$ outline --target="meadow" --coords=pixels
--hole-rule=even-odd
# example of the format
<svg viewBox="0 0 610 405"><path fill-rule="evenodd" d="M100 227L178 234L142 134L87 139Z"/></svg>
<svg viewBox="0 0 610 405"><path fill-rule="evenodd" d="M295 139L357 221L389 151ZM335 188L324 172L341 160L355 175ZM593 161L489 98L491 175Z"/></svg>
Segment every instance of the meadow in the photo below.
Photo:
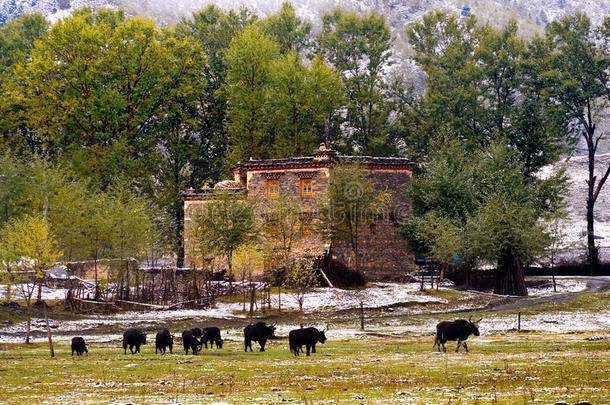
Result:
<svg viewBox="0 0 610 405"><path fill-rule="evenodd" d="M525 404L588 401L594 404L607 404L610 397L610 340L585 340L596 335L589 333L556 335L517 332L503 335L470 338L470 353L455 353L450 343L446 355L433 350L431 336L388 337L371 334L357 338L329 341L309 357L295 357L288 351L286 338L271 340L267 352L244 353L240 342L228 342L223 349L204 350L197 356L185 356L180 345L174 346L174 354L156 355L150 340L139 355L124 354L119 342L90 346L89 355L71 357L68 345L56 347L55 358L50 358L47 344L4 344L0 353L0 402L5 403L255 403L342 403L469 404Z"/></svg>
<svg viewBox="0 0 610 405"><path fill-rule="evenodd" d="M426 296L448 299L443 305L433 301L415 306L373 309L366 312L366 330L360 331L357 311L307 314L306 324L327 328L327 344L318 344L316 354L296 357L288 351L287 331L297 326L298 315L294 312L268 313L265 320L278 326L276 337L267 343L267 350L244 353L241 328L250 321L244 317L228 319L193 317L153 319L164 313L141 314L135 326L148 329L148 343L139 355L123 354L120 335L122 330L135 322L134 313L118 314L113 318L77 317L68 323L59 323L54 331L55 357L50 357L48 344L41 334L29 345L7 341L0 343L0 403L15 404L43 403L190 404L267 404L271 403L336 404L549 404L588 401L592 404L608 404L610 396L610 339L608 328L610 313L610 294L604 290L516 300L508 310L502 298L472 295L450 289L425 292ZM480 325L481 336L468 339L469 353L455 353L455 342L448 342L446 355L432 347L434 326L439 319L484 318ZM203 326L212 322L221 327L226 342L222 349L203 350L198 356L184 355L178 331L193 325ZM176 336L173 354L154 355L154 330L167 326ZM82 333L89 344L89 353L81 357L70 355L69 338ZM466 301L477 307L452 313L450 308ZM521 333L515 329L517 311L522 313ZM12 315L18 326L22 320ZM76 331L78 325L90 328ZM98 325L85 323L97 319Z"/></svg>

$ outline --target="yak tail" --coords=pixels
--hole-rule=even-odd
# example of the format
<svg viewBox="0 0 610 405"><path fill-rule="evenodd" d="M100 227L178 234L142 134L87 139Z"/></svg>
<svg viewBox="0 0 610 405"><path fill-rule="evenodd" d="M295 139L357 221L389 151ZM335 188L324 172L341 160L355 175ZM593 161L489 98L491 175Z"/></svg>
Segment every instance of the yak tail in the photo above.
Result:
<svg viewBox="0 0 610 405"><path fill-rule="evenodd" d="M435 334L434 345L433 343L433 348L437 346L439 343L438 338Z"/></svg>

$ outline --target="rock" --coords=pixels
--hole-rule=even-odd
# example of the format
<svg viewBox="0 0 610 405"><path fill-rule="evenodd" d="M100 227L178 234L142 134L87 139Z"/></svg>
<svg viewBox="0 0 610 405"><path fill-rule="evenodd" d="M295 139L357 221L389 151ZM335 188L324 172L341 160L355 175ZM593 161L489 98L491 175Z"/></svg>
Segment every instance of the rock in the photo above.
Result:
<svg viewBox="0 0 610 405"><path fill-rule="evenodd" d="M71 8L70 0L58 0L58 5L59 9L63 10Z"/></svg>

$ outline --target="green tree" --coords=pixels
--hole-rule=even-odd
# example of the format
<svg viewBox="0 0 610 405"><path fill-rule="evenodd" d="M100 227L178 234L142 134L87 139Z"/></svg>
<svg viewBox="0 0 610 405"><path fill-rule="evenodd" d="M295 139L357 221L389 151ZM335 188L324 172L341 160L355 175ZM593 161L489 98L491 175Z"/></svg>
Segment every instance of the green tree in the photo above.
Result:
<svg viewBox="0 0 610 405"><path fill-rule="evenodd" d="M120 260L120 266L116 281L120 298L130 300L130 287L134 286L139 289L138 272L132 280L129 264L131 260L140 258L145 254L150 234L154 227L153 214L148 202L128 188L125 183L117 183L109 191L109 197L106 204L109 222L105 223L101 217L101 230L107 225L111 225L111 229L107 229L110 238L108 246L111 250L111 255L115 258Z"/></svg>
<svg viewBox="0 0 610 405"><path fill-rule="evenodd" d="M267 252L273 258L279 258L279 262L282 269L286 272L290 267L294 258L294 248L296 243L302 239L303 235L301 231L302 220L301 215L301 207L299 203L296 199L283 195L278 196L280 197L266 200L264 205L261 206L265 222L263 229L263 234ZM277 284L278 288L278 310L281 310L281 294L282 280L278 280Z"/></svg>
<svg viewBox="0 0 610 405"><path fill-rule="evenodd" d="M227 275L231 278L233 277L233 255L239 247L250 242L256 237L257 229L254 212L255 206L253 202L245 200L240 196L220 192L213 201L206 202L193 216L194 230L192 236L196 244L209 251L224 257L228 267Z"/></svg>
<svg viewBox="0 0 610 405"><path fill-rule="evenodd" d="M288 269L285 282L287 287L297 302L299 307L299 311L300 327L303 328L304 324L304 311L303 311L306 294L312 290L316 286L318 281L315 270L313 268L311 263L299 261L291 265Z"/></svg>
<svg viewBox="0 0 610 405"><path fill-rule="evenodd" d="M95 10L85 8L54 24L47 37L37 43L31 54L31 59L14 70L19 84L18 92L26 101L26 124L38 133L46 143L59 150L80 173L92 177L99 185L106 186L115 178L123 176L144 183L150 180L150 167L154 161L157 144L151 132L161 113L160 109L175 88L184 80L190 79L189 63L174 63L178 48L191 47L186 40L181 42L158 29L152 21L139 18L126 19L121 11Z"/></svg>
<svg viewBox="0 0 610 405"><path fill-rule="evenodd" d="M396 154L397 147L388 130L391 106L385 93L388 86L385 79L384 70L391 65L391 34L384 17L375 14L361 16L355 12L346 13L337 7L332 13L324 15L322 19L322 29L317 38L317 50L339 71L343 74L347 97L345 124L349 129L343 132L341 140L335 144L344 148L346 152L353 152L364 155L384 156Z"/></svg>
<svg viewBox="0 0 610 405"><path fill-rule="evenodd" d="M324 126L325 120L335 112L341 105L343 89L340 77L333 69L326 65L319 56L314 59L312 67L308 68L303 63L299 54L293 52L287 54L273 62L271 69L271 83L268 93L268 106L270 118L270 129L274 134L273 157L302 156L309 154L323 140Z"/></svg>
<svg viewBox="0 0 610 405"><path fill-rule="evenodd" d="M553 49L546 72L549 96L559 107L559 115L568 122L573 123L574 131L586 142L588 161L588 177L586 181L588 189L586 204L588 261L591 269L593 275L599 263L599 252L595 243L594 222L594 207L610 174L610 166L596 169L596 155L599 143L607 134L597 126L603 119L610 100L610 49L607 45L610 41L610 18L606 18L604 24L598 29L593 28L590 21L585 15L578 13L572 16L567 16L560 20L552 22L547 33L547 38Z"/></svg>
<svg viewBox="0 0 610 405"><path fill-rule="evenodd" d="M274 14L272 14L261 20L259 24L264 32L276 42L278 43L282 53L298 52L299 53L307 51L311 44L311 36L312 24L301 20L300 18L296 17L294 6L288 2L284 2L279 10Z"/></svg>
<svg viewBox="0 0 610 405"><path fill-rule="evenodd" d="M100 299L100 280L98 274L98 265L100 260L108 254L113 242L116 222L111 210L112 202L107 192L100 192L89 197L86 201L85 221L80 230L83 243L82 248L82 254L85 258L94 262L94 275L95 291L94 300Z"/></svg>
<svg viewBox="0 0 610 405"><path fill-rule="evenodd" d="M0 102L0 130L3 134L0 140L0 150L4 151L10 149L21 154L27 153L42 153L42 143L36 132L31 130L26 124L25 117L25 106L23 97L15 91L17 87L14 72L16 66L27 61L36 41L45 37L48 31L49 23L45 17L39 13L23 15L16 19L8 21L6 25L0 29L0 86L3 96Z"/></svg>
<svg viewBox="0 0 610 405"><path fill-rule="evenodd" d="M374 223L380 215L384 214L391 200L391 194L384 190L380 190L369 177L369 172L365 169L355 165L340 167L335 167L331 173L329 183L327 200L322 202L320 206L320 220L318 225L321 231L332 239L346 242L353 252L353 264L356 270L360 270L359 250L360 246L360 241L364 227Z"/></svg>
<svg viewBox="0 0 610 405"><path fill-rule="evenodd" d="M226 53L226 62L228 66L227 81L227 90L229 97L229 105L228 110L230 149L229 160L233 162L246 161L251 157L258 158L266 158L270 154L267 145L272 142L267 131L269 120L267 94L271 79L271 63L279 54L278 46L259 29L255 24L245 29L235 37Z"/></svg>
<svg viewBox="0 0 610 405"><path fill-rule="evenodd" d="M544 41L537 39L527 42L518 36L516 21L511 21L501 29L478 25L474 16L464 20L439 12L426 14L422 22L415 23L409 30L410 41L416 52L415 59L427 74L427 90L419 108L422 119L415 120L421 139L417 143L426 146L433 137L440 133L448 134L466 142L474 148L484 148L496 139L505 139L509 145L518 150L526 175L532 175L544 165L554 162L569 143L565 136L566 122L555 114L555 106L545 95L543 70L546 65L550 49Z"/></svg>
<svg viewBox="0 0 610 405"><path fill-rule="evenodd" d="M197 93L198 104L194 114L197 124L195 135L202 137L197 143L199 147L193 161L191 181L193 187L200 186L204 180L218 178L222 172L225 163L223 159L227 148L228 130L227 120L228 106L228 93L226 83L228 71L226 55L230 45L236 35L256 21L257 17L244 8L237 11L232 10L226 13L214 6L209 6L202 10L195 12L191 19L184 19L176 28L176 34L199 44L205 57L204 65L200 72L206 84L206 91Z"/></svg>
<svg viewBox="0 0 610 405"><path fill-rule="evenodd" d="M544 180L532 179L524 174L523 163L519 161L517 152L506 146L502 140L496 141L483 151L472 153L466 145L454 139L436 142L422 175L413 179L409 189L409 196L413 206L413 216L405 222L403 230L412 252L436 257L444 264L454 264L457 254L467 268L482 262L496 262L497 270L495 292L499 294L527 295L521 265L542 254L551 241L543 221L561 212L566 191L565 175L561 172Z"/></svg>
<svg viewBox="0 0 610 405"><path fill-rule="evenodd" d="M39 286L39 300L41 282L44 276L44 271L49 269L62 255L61 251L57 249L57 245L47 221L41 216L32 216L28 215L7 223L1 232L6 241L3 245L6 249L5 254L9 257L20 259L13 274L20 293L26 303L27 313L26 344L30 339L31 315L31 301L37 285Z"/></svg>

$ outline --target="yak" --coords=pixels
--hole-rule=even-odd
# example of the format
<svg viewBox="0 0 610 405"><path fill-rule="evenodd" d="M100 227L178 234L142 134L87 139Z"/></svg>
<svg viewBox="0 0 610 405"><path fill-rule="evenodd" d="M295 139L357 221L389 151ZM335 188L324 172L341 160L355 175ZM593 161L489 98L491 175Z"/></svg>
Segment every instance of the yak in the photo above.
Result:
<svg viewBox="0 0 610 405"><path fill-rule="evenodd" d="M84 355L82 354L84 353L88 353L87 344L86 346L85 340L81 337L74 337L71 342L71 345L72 357L76 351L78 356Z"/></svg>
<svg viewBox="0 0 610 405"><path fill-rule="evenodd" d="M265 345L267 340L273 336L275 330L275 326L267 326L265 322L258 322L258 323L249 325L244 328L244 332L245 350L247 352L249 347L252 352L252 341L255 341L259 343L261 352L265 351Z"/></svg>
<svg viewBox="0 0 610 405"><path fill-rule="evenodd" d="M214 344L217 346L215 347L221 349L223 344L223 340L221 337L221 333L219 327L207 327L202 330L201 344L202 342L207 350L208 346L208 343L210 343L210 348L213 348Z"/></svg>
<svg viewBox="0 0 610 405"><path fill-rule="evenodd" d="M174 336L166 329L161 329L163 330L158 331L156 335L155 344L156 342L155 354L159 353L166 354L166 347L170 347L169 348L170 353L172 353Z"/></svg>
<svg viewBox="0 0 610 405"><path fill-rule="evenodd" d="M301 346L306 345L306 355L309 356L311 352L315 353L315 346L317 342L324 344L326 340L325 331L320 331L314 327L308 327L310 328L296 329L289 332L289 346L292 353L298 357L299 351L303 351Z"/></svg>
<svg viewBox="0 0 610 405"><path fill-rule="evenodd" d="M123 334L123 342L124 354L126 354L127 347L128 345L132 354L140 352L140 346L146 344L146 334L143 330L135 328L130 328ZM137 348L134 353L134 347Z"/></svg>
<svg viewBox="0 0 610 405"><path fill-rule="evenodd" d="M482 319L482 318L477 321L472 322L472 317L470 317L468 321L463 319L458 319L454 321L443 321L437 324L436 329L435 341L433 347L438 345L438 350L440 353L440 346L443 345L443 352L446 352L445 343L448 341L452 341L457 340L456 352L458 352L461 345L463 345L467 353L468 351L466 341L470 335L479 336L478 324Z"/></svg>
<svg viewBox="0 0 610 405"><path fill-rule="evenodd" d="M201 350L202 344L199 338L201 337L202 333L201 328L191 328L193 329L186 330L182 332L183 346L186 354L188 354L189 348L191 349L193 355L197 355L198 351Z"/></svg>

